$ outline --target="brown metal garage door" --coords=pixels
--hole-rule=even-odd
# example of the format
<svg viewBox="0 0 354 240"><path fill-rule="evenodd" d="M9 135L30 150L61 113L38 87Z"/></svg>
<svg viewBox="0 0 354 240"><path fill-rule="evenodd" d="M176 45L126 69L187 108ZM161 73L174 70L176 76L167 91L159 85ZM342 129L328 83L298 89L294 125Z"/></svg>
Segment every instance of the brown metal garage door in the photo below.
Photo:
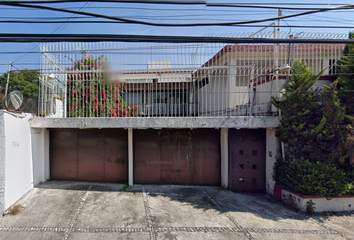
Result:
<svg viewBox="0 0 354 240"><path fill-rule="evenodd" d="M50 159L51 179L62 180L76 180L99 181L127 181L128 177L127 134L127 130L121 129L91 129L87 130L50 130Z"/></svg>
<svg viewBox="0 0 354 240"><path fill-rule="evenodd" d="M219 130L211 129L186 130L175 129L165 129L161 130L134 130L134 182L139 183L157 183L205 185L220 185L221 178L220 173L220 134Z"/></svg>
<svg viewBox="0 0 354 240"><path fill-rule="evenodd" d="M232 191L251 192L265 192L265 159L266 155L265 150L265 129L241 129L243 130L230 129L229 134L229 158L230 162L229 167L229 187Z"/></svg>

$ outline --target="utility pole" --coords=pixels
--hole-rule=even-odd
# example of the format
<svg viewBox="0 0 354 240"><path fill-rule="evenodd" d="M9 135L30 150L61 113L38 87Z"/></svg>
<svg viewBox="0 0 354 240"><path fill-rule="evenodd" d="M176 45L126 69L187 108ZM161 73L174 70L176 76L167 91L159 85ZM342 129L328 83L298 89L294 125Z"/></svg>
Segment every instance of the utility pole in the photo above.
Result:
<svg viewBox="0 0 354 240"><path fill-rule="evenodd" d="M275 63L276 68L278 68L279 60L278 52L279 50L279 44L276 44L275 49ZM280 96L279 91L279 71L277 71L276 74L276 95L274 96L278 97ZM281 142L281 150L282 158L285 159L285 149L284 142ZM280 36L280 19L278 18L277 25L277 38L281 37ZM278 17L282 17L282 10L280 9L278 9ZM278 109L279 113L279 118L281 118L281 111L279 110ZM290 55L288 59L290 60ZM290 49L289 47L289 51L290 53ZM289 46L290 48L290 45Z"/></svg>
<svg viewBox="0 0 354 240"><path fill-rule="evenodd" d="M274 56L275 54L274 65L275 69L279 68L279 45L278 42L275 46L275 47ZM275 94L276 97L279 97L279 78L279 74L277 71L276 75ZM280 19L278 19L277 22L276 38L279 38L280 34ZM278 17L281 17L282 15L282 10L280 9L278 9Z"/></svg>
<svg viewBox="0 0 354 240"><path fill-rule="evenodd" d="M7 80L5 90L5 99L6 99L8 91L8 87L10 75L11 67L12 67L12 63L10 60L8 71Z"/></svg>

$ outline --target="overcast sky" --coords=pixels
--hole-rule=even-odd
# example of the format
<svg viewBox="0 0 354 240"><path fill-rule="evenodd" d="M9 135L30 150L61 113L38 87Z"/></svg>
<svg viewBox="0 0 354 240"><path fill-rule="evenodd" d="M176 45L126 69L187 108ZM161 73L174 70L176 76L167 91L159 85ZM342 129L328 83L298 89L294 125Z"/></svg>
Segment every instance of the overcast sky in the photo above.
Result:
<svg viewBox="0 0 354 240"><path fill-rule="evenodd" d="M178 5L139 4L117 3L95 3L79 2L81 3L47 4L47 6L99 13L102 14L152 22L180 23L238 21L268 18L277 16L277 9L231 8L206 8L202 5L194 5L190 6ZM200 36L213 34L257 31L262 28L228 27L156 27L133 24L125 24L121 23L109 24L70 24L70 20L93 20L93 18L70 19L68 24L20 24L0 23L0 33L43 33L47 34L58 33L62 34L79 33L123 34L146 35L173 35ZM11 52L15 51L22 52L34 51L39 52L38 43L2 43L0 46L0 74L7 71L9 61L14 61L14 67L20 69L27 68L38 69L39 65L40 57L39 53L23 55L24 54L4 54L4 52ZM281 22L281 25L304 25L353 26L354 14L354 10L348 10L344 11L336 11L316 14L288 19ZM35 18L49 18L46 20L61 20L59 19L50 19L56 17L60 18L77 17L86 17L67 13L63 13L44 10L38 10L23 8L0 6L0 20L45 20ZM318 6L309 6L301 5L301 7L332 7L330 3L341 4L354 4L354 0L350 1L339 0L335 1L323 0L314 0L308 1L294 0L290 3L321 3L324 5ZM284 27L282 31L294 31L329 32L347 33L352 29L303 29ZM255 0L254 3L266 3L270 2L287 3L290 1L267 1ZM301 11L291 10L284 10L283 15L293 14ZM227 1L234 3L245 3L245 1ZM270 24L271 22L261 23L264 24Z"/></svg>

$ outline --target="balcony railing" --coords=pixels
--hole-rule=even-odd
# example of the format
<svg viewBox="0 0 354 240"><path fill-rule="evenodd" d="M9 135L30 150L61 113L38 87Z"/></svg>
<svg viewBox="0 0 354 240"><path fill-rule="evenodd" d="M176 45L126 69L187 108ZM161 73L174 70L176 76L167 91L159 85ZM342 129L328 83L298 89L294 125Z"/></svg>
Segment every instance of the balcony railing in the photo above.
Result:
<svg viewBox="0 0 354 240"><path fill-rule="evenodd" d="M115 42L113 43L61 43L40 45L42 51L39 108L38 116L59 118L98 117L218 117L243 116L262 116L277 115L276 109L271 105L271 96L279 96L283 85L289 77L290 73L280 73L277 69L284 64L290 64L296 59L306 63L316 74L325 68L324 75L317 84L318 87L331 81L337 74L337 60L341 57L344 48L344 44L263 44L181 43L135 43Z"/></svg>

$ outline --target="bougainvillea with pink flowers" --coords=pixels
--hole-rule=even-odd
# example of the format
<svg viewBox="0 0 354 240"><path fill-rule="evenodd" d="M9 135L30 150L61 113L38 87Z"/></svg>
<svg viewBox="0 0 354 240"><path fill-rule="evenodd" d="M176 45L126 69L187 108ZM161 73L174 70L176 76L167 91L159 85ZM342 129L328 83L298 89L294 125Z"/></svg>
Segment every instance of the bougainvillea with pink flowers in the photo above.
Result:
<svg viewBox="0 0 354 240"><path fill-rule="evenodd" d="M85 55L74 62L73 67L66 69L68 73L67 78L67 117L135 117L140 115L139 106L125 103L122 97L122 93L125 91L124 84L120 84L119 82L109 82L107 79L107 74L108 66L104 54L96 58L90 55Z"/></svg>

